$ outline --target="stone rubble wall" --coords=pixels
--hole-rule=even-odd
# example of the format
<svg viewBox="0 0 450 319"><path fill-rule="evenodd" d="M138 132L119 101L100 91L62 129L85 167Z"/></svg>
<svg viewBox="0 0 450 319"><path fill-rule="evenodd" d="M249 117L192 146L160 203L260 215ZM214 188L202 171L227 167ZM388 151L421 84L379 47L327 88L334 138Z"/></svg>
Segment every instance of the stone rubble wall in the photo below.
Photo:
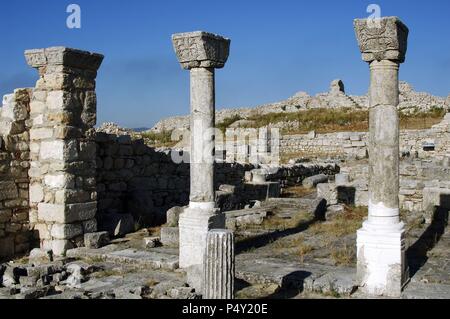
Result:
<svg viewBox="0 0 450 319"><path fill-rule="evenodd" d="M84 244L84 233L96 232L97 226L95 217L97 212L96 175L96 144L94 139L96 119L96 93L95 93L97 70L104 56L83 51L59 47L45 49L31 50L25 52L27 63L39 71L39 78L33 91L30 106L30 168L29 172L30 182L30 224L38 234L41 248L51 250L56 255L63 255L67 250Z"/></svg>
<svg viewBox="0 0 450 319"><path fill-rule="evenodd" d="M33 240L33 235L30 229L29 220L29 179L28 175L29 163L29 146L28 121L29 115L30 89L16 89L12 94L6 95L3 99L3 106L0 110L0 257L11 256L23 253L29 250L30 244Z"/></svg>
<svg viewBox="0 0 450 319"><path fill-rule="evenodd" d="M280 146L280 152L287 154L294 154L298 153L299 157L303 156L307 157L326 158L363 159L368 156L367 143L368 134L365 132L344 132L336 133L318 134L312 132L308 134L296 135L285 135L281 137ZM450 112L441 123L428 130L404 130L400 131L400 150L402 154L420 158L441 158L450 154ZM435 150L428 150L424 149L424 145L430 143L435 145Z"/></svg>
<svg viewBox="0 0 450 319"><path fill-rule="evenodd" d="M165 214L167 210L175 206L184 206L189 203L190 181L190 168L188 163L174 163L169 150L158 150L144 144L143 139L133 139L127 135L119 135L97 132L96 136L97 148L97 181L98 203L98 218L108 214L131 214L137 224L148 225L165 222ZM216 163L216 190L223 184L238 186L243 184L245 173L255 167L249 164L225 163Z"/></svg>
<svg viewBox="0 0 450 319"><path fill-rule="evenodd" d="M446 194L450 193L450 165L444 161L425 159L405 159L400 162L400 188L399 192L400 208L413 214L421 213L428 210L424 202L424 197L429 190L433 190L435 194ZM366 163L360 163L341 167L341 173L345 173L349 175L349 184L336 186L334 183L320 185L319 196L324 196L331 205L339 202L353 204L357 206L368 206L368 167ZM434 206L439 206L438 203Z"/></svg>

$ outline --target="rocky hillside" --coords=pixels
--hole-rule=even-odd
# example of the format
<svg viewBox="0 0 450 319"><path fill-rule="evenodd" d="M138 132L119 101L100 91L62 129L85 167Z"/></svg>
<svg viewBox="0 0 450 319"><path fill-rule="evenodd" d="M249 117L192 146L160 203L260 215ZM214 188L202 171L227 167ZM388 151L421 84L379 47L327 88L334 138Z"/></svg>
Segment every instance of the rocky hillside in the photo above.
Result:
<svg viewBox="0 0 450 319"><path fill-rule="evenodd" d="M329 92L317 94L316 96L311 96L305 92L299 92L289 99L280 102L262 105L254 108L224 109L216 112L216 123L221 123L231 118L240 118L242 120L259 115L271 113L295 112L302 110L321 108L341 108L339 107L363 109L368 107L368 99L367 95L361 96L354 96L345 94L344 83L340 80L333 80L331 84ZM405 113L413 113L417 111L424 112L428 111L433 108L437 108L450 109L450 94L447 99L439 97L423 92L415 92L410 84L406 82L400 82L400 101L399 110ZM171 131L176 128L189 128L189 116L178 116L165 119L158 122L150 131L155 133L159 133L165 131Z"/></svg>

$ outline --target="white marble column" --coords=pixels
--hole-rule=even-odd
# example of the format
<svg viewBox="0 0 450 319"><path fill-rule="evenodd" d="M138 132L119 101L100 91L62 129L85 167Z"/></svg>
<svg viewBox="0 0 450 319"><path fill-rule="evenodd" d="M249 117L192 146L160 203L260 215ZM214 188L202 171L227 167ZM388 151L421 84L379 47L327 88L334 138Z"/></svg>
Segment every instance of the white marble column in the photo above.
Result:
<svg viewBox="0 0 450 319"><path fill-rule="evenodd" d="M190 180L190 198L191 206L200 204L204 205L208 208L213 209L215 205L214 178L214 141L213 137L215 121L215 68L193 68L190 70L191 88L191 117L190 121L191 143L191 158L190 169L192 178Z"/></svg>
<svg viewBox="0 0 450 319"><path fill-rule="evenodd" d="M204 299L234 299L235 258L234 255L234 233L228 230L216 229L208 232L207 239L207 244L205 253L204 268L204 280L203 295Z"/></svg>
<svg viewBox="0 0 450 319"><path fill-rule="evenodd" d="M404 235L404 224L400 222L399 213L399 121L397 109L399 102L399 83L398 78L399 64L404 62L407 45L408 29L397 17L387 17L377 21L361 20L355 20L355 29L364 61L370 64L371 79L369 93L370 112L369 129L369 216L357 234L357 275L361 291L371 295L399 296L407 278Z"/></svg>
<svg viewBox="0 0 450 319"><path fill-rule="evenodd" d="M213 129L215 124L215 86L214 77L216 68L222 68L228 60L230 40L214 34L203 32L180 33L172 36L174 48L181 66L185 69L190 70L191 82L191 119L190 123L191 137L191 174L190 178L191 182L190 201L189 207L180 215L179 225L180 235L180 267L186 269L191 273L189 281L192 286L200 290L203 279L203 265L207 234L210 229L225 228L225 218L215 206L214 171L214 133Z"/></svg>

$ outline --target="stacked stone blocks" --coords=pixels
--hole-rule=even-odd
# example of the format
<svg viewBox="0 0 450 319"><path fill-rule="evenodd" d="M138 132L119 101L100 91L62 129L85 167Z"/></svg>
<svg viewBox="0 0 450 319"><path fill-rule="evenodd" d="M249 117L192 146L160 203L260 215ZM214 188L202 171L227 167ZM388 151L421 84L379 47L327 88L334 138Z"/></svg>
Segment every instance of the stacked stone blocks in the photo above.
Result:
<svg viewBox="0 0 450 319"><path fill-rule="evenodd" d="M66 250L82 244L83 233L95 232L97 227L95 217L97 209L96 194L96 147L94 126L96 122L96 101L95 84L96 72L102 61L103 56L82 51L60 47L45 49L25 51L27 63L32 67L38 69L40 77L32 94L30 106L30 119L32 126L30 130L30 145L31 167L29 172L30 180L30 221L39 235L41 246L46 249L52 249L55 255L64 254Z"/></svg>

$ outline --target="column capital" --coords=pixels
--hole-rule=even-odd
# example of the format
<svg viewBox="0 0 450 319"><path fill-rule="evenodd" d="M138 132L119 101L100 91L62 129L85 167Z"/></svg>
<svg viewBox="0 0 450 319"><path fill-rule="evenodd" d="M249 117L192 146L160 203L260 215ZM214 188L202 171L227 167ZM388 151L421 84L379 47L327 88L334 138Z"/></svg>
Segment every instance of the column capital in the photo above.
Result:
<svg viewBox="0 0 450 319"><path fill-rule="evenodd" d="M377 19L354 19L354 27L358 41L363 61L368 62L386 60L392 60L400 63L404 62L407 49L407 42L409 30L406 25L402 23L398 17L385 17Z"/></svg>
<svg viewBox="0 0 450 319"><path fill-rule="evenodd" d="M26 50L25 53L25 57L28 65L34 68L39 69L49 66L59 66L70 67L84 70L97 71L102 63L104 56L100 54L74 49L63 47L50 47L50 48Z"/></svg>
<svg viewBox="0 0 450 319"><path fill-rule="evenodd" d="M173 34L172 39L173 45L178 59L183 69L202 68L223 68L229 56L230 40L221 36L206 32L201 31Z"/></svg>

